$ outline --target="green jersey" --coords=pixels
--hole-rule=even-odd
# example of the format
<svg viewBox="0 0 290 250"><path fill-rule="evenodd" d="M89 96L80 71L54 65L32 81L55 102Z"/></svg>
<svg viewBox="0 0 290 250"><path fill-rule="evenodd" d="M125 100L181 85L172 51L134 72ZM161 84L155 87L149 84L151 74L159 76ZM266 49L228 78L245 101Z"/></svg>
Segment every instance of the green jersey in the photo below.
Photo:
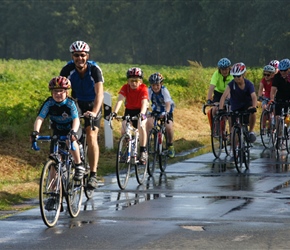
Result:
<svg viewBox="0 0 290 250"><path fill-rule="evenodd" d="M228 75L228 76L224 78L220 72L219 74L219 70L216 70L212 76L210 84L215 86L215 90L220 93L223 93L225 90L228 84L232 79L233 81L233 77L232 75Z"/></svg>

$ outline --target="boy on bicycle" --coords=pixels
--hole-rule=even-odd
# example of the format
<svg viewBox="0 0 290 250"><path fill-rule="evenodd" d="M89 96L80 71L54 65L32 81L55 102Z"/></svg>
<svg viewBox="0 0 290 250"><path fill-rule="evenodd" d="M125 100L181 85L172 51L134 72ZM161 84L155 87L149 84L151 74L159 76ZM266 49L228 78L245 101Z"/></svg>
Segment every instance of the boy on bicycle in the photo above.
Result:
<svg viewBox="0 0 290 250"><path fill-rule="evenodd" d="M48 86L51 94L42 105L39 112L37 117L34 123L34 130L31 135L31 141L35 141L35 139L39 133L44 120L48 116L50 117L51 125L53 131L53 135L63 136L68 135L73 143L75 150L70 150L71 155L72 154L76 168L79 168L85 170L80 157L79 146L77 142L78 138L81 138L82 132L80 125L79 112L78 107L76 103L72 98L68 96L68 91L71 87L70 80L65 77L59 76L51 79ZM76 174L74 177L75 180L81 180L82 176ZM50 148L51 154L53 151L53 143L52 142Z"/></svg>
<svg viewBox="0 0 290 250"><path fill-rule="evenodd" d="M163 84L164 77L160 73L156 72L149 77L149 81L151 85L148 89L149 99L151 102L152 113L157 113L158 115L165 116L167 121L166 124L166 129L168 144L167 142L168 150L168 156L171 158L175 157L175 152L173 144L173 138L174 134L173 125L173 117L174 103L167 88ZM147 131L149 131L153 128L154 118L149 116L147 123Z"/></svg>
<svg viewBox="0 0 290 250"><path fill-rule="evenodd" d="M252 82L245 78L246 67L244 63L240 62L233 65L231 69L230 73L234 78L228 85L222 96L220 100L219 106L219 110L223 111L224 103L226 98L230 93L230 102L232 111L242 111L249 110L251 113L249 117L249 138L251 143L255 142L256 138L254 131L253 132L256 120L256 115L257 97L255 92L254 85ZM235 121L235 119L232 120Z"/></svg>
<svg viewBox="0 0 290 250"><path fill-rule="evenodd" d="M148 107L148 90L147 86L143 82L143 73L141 69L136 67L128 69L127 76L128 82L124 85L120 89L116 105L115 104L114 112L111 113L112 119L116 116L124 100L125 102L125 116L129 115L132 117L138 115L141 119L141 125L139 121L132 121L133 126L139 130L140 152L140 156L139 161L142 165L146 165L148 156L146 148L147 140L147 136L146 127L147 117L146 115ZM121 133L123 134L125 132L124 130L125 124L123 124Z"/></svg>

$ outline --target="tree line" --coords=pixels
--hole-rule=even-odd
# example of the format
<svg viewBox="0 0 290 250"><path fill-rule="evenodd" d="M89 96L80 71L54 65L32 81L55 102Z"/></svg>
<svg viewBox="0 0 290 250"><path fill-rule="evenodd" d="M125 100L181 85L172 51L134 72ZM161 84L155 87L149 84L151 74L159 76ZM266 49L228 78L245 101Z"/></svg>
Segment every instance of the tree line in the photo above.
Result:
<svg viewBox="0 0 290 250"><path fill-rule="evenodd" d="M263 66L273 59L281 59L290 57L288 41L290 34L289 21L290 0L283 0L194 0L2 0L0 7L1 29L0 44L0 59L24 59L29 58L41 60L50 60L54 59L69 60L70 56L68 50L70 44L76 40L85 40L91 47L91 59L105 63L118 63L177 66L182 65L188 65L188 60L200 62L204 66L216 66L217 61L223 57L228 57L233 62L242 61L247 65L253 67Z"/></svg>

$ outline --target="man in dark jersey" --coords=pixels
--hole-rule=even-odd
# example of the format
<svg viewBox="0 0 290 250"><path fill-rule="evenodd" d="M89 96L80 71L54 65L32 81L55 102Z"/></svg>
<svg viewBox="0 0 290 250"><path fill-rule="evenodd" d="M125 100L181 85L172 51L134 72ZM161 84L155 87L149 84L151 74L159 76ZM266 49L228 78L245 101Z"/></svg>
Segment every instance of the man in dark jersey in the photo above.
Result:
<svg viewBox="0 0 290 250"><path fill-rule="evenodd" d="M85 124L88 147L88 154L90 170L90 177L88 183L88 188L94 189L98 186L97 181L97 170L99 158L99 147L97 139L102 115L101 111L104 95L103 86L104 80L102 71L96 63L88 60L90 48L88 44L82 41L76 41L70 45L69 49L72 55L72 60L65 65L59 74L66 77L71 81L72 87L72 97L76 99L83 115L85 116ZM80 178L82 178L85 171L83 167L76 169L76 175ZM89 118L90 116L94 117L94 130L91 130Z"/></svg>

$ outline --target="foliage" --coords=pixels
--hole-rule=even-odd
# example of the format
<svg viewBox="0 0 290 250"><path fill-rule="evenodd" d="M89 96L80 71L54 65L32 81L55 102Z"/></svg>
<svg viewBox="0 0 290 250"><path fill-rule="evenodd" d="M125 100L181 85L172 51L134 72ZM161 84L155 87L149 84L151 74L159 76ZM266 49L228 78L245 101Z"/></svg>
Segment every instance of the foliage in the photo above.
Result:
<svg viewBox="0 0 290 250"><path fill-rule="evenodd" d="M105 63L118 63L156 65L181 65L186 66L188 59L201 62L205 67L214 66L219 59L226 56L230 58L232 62L243 61L248 66L263 66L273 59L281 60L289 55L288 42L290 34L288 25L290 1L275 0L271 1L257 0L234 1L222 0L217 1L207 0L144 0L140 1L124 0L120 1L112 0L80 0L60 1L54 0L46 1L24 0L19 1L1 0L0 11L2 20L0 28L1 33L0 42L0 58L26 59L27 58L49 60L57 59L66 60L68 56L68 47L74 40L83 40L89 43L92 49L91 56ZM128 14L133 10L134 17Z"/></svg>

